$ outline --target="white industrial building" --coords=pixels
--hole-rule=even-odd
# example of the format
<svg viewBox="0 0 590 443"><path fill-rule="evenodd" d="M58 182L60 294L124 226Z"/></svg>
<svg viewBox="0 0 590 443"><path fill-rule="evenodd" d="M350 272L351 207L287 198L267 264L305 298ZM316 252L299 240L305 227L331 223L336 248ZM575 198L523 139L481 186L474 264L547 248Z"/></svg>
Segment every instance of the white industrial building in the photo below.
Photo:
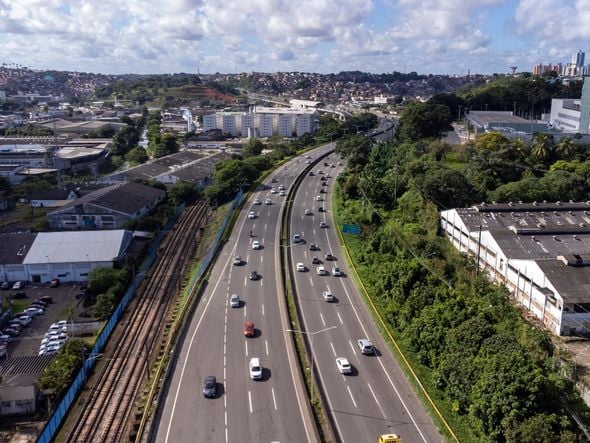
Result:
<svg viewBox="0 0 590 443"><path fill-rule="evenodd" d="M123 257L133 238L132 232L124 230L106 230L98 231L54 232L31 234L0 234L0 241L2 247L0 253L0 281L23 281L33 283L45 283L54 278L59 278L63 283L88 281L88 273L95 267L110 267Z"/></svg>
<svg viewBox="0 0 590 443"><path fill-rule="evenodd" d="M581 99L559 98L552 99L551 105L550 122L553 128L558 129L564 132L571 133L590 134L590 81L587 81L588 77L585 76Z"/></svg>
<svg viewBox="0 0 590 443"><path fill-rule="evenodd" d="M451 209L441 212L441 226L447 237L458 250L472 256L491 279L506 286L516 301L530 314L538 319L548 330L557 335L590 334L590 202L556 203L481 204L470 208Z"/></svg>
<svg viewBox="0 0 590 443"><path fill-rule="evenodd" d="M316 109L300 108L296 109L278 108L254 107L252 112L247 113L241 112L220 112L203 116L203 130L205 131L217 129L232 136L246 137L253 133L261 137L271 137L277 135L283 137L301 136L307 133L315 133L315 121L317 117Z"/></svg>

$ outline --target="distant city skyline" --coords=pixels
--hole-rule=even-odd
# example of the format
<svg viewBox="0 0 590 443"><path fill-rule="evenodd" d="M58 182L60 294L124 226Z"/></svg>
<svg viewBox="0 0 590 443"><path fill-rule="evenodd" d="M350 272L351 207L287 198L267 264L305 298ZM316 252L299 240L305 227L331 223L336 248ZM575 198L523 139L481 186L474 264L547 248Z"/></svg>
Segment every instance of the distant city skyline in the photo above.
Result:
<svg viewBox="0 0 590 443"><path fill-rule="evenodd" d="M529 71L538 63L568 63L574 51L590 52L590 10L586 0L303 0L296 2L272 0L241 1L187 0L104 0L100 2L21 0L0 0L0 61L16 63L35 69L52 69L113 74L187 72L216 73L295 71L326 73L353 70L378 73L391 71L458 75L473 74L510 73L510 66L517 66L517 72Z"/></svg>

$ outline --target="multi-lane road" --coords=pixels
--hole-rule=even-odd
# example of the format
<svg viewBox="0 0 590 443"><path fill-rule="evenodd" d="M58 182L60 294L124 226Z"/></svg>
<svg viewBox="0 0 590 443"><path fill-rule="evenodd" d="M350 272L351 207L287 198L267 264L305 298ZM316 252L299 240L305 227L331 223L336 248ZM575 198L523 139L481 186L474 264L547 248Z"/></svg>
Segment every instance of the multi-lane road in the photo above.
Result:
<svg viewBox="0 0 590 443"><path fill-rule="evenodd" d="M294 200L290 229L292 238L297 233L305 241L291 245L292 266L303 262L306 271L294 271L297 298L303 318L301 320L313 346L314 362L327 398L328 408L340 440L346 442L377 441L379 434L396 433L403 437L403 442L441 442L442 438L387 347L352 280L344 258L340 255L336 227L332 224L331 197L334 179L341 168L334 155L324 161L336 167L318 166L303 180ZM363 355L358 345L358 339L369 339L377 352L373 355ZM352 366L352 375L341 374L336 364L336 358L346 357ZM322 294L327 290L334 295L334 302L326 302ZM324 266L327 275L318 275L317 266ZM339 268L343 275L333 276L333 267ZM325 254L332 254L335 260L326 260ZM318 251L310 250L312 243L319 247ZM322 263L311 263L314 256ZM328 212L317 212L320 207Z"/></svg>
<svg viewBox="0 0 590 443"><path fill-rule="evenodd" d="M279 247L281 216L287 196L280 196L279 186L284 186L286 195L295 178L309 165L302 157L291 161L271 175L246 203L228 242L224 246L212 270L207 287L191 321L184 341L178 349L179 354L166 395L158 426L156 440L165 443L214 441L219 442L301 442L318 440L295 357L289 344L291 339L285 331L288 327L280 270ZM214 399L203 398L201 386L206 375L215 375L218 383L218 393ZM263 377L260 382L249 379L249 359L259 357L263 367ZM255 336L247 339L243 333L245 321L255 322ZM241 300L239 308L232 308L228 302L232 294L238 294ZM249 273L255 270L261 277L257 280L249 280ZM333 148L328 145L315 151L314 156ZM238 266L232 263L237 254L244 262ZM260 242L261 249L251 249L254 241ZM248 217L248 212L254 212L254 219ZM276 193L271 193L272 187L276 187ZM256 205L256 198L262 204ZM272 204L265 204L267 198Z"/></svg>
<svg viewBox="0 0 590 443"><path fill-rule="evenodd" d="M318 441L308 402L292 347L292 337L287 320L279 256L280 223L286 197L279 194L281 184L287 194L295 179L308 165L302 157L293 160L270 176L247 201L227 244L223 247L212 269L208 284L191 320L184 340L177 349L178 354L157 426L156 442L295 442ZM328 178L326 187L321 185L318 169L335 177L342 166L324 168L322 160L313 170L314 176L306 176L295 196L290 228L292 234L300 233L305 242L288 246L293 264L301 261L307 268L307 272L295 272L294 284L302 314L302 330L313 338L313 354L319 380L327 397L328 409L338 439L348 442L375 441L380 434L392 432L400 434L406 442L440 442L442 438L383 341L360 295L355 288L346 265L338 250L338 242L331 215L331 195L334 178ZM204 398L201 389L206 375L217 376L217 395L212 399ZM248 362L253 357L260 358L263 369L262 381L250 380ZM370 338L378 352L373 356L362 355L356 344L359 338ZM335 357L347 357L354 369L351 375L341 375L336 366ZM320 277L310 259L316 254L331 275ZM245 321L254 321L255 335L251 339L243 336ZM337 299L332 303L323 301L322 292L329 289ZM229 301L232 294L239 294L240 306L232 309ZM330 150L334 146L327 145L313 152L312 158ZM345 274L340 277L331 276L332 266L338 266ZM326 261L323 255L329 251L336 256L336 261ZM309 243L317 243L322 250L315 252L309 251ZM249 273L255 270L262 277L257 280L249 280ZM240 265L232 264L237 254L244 262ZM261 249L251 249L254 241L260 242ZM317 212L320 205L328 212ZM313 213L304 215L307 208ZM278 193L270 193L273 186ZM338 161L332 156L331 163Z"/></svg>

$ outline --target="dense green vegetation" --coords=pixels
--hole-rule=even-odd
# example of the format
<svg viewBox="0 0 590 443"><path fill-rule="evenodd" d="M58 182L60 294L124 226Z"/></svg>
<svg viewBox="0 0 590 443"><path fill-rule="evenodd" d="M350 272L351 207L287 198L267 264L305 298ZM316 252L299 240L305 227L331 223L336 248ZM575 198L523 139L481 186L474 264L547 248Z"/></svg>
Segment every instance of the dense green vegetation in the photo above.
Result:
<svg viewBox="0 0 590 443"><path fill-rule="evenodd" d="M55 357L44 370L39 379L39 385L40 389L54 390L53 398L56 398L68 388L74 375L80 369L88 351L88 346L83 340L72 338L64 343Z"/></svg>
<svg viewBox="0 0 590 443"><path fill-rule="evenodd" d="M348 239L353 258L373 300L421 375L423 381L463 441L516 442L582 442L578 429L564 406L565 399L575 406L584 419L590 419L571 382L560 375L558 360L548 334L526 323L509 301L507 291L479 275L472 261L456 252L444 237L438 236L440 208L465 206L492 197L502 201L508 194L516 200L590 198L590 159L584 147L578 147L570 141L556 145L544 137L537 136L531 146L491 133L452 154L464 167L448 168L443 159L453 150L438 140L416 139L411 133L402 133L396 142L375 145L358 135L338 141L337 151L348 159L348 168L339 176L336 199L339 222L361 224L361 237ZM429 124L422 117L415 118L415 109L401 118ZM432 110L427 107L421 110L425 115Z"/></svg>
<svg viewBox="0 0 590 443"><path fill-rule="evenodd" d="M177 141L176 136L170 133L162 133L160 127L162 118L159 111L155 111L150 113L147 118L147 133L149 141L147 153L154 158L159 158L177 152L179 148Z"/></svg>
<svg viewBox="0 0 590 443"><path fill-rule="evenodd" d="M36 126L30 125L32 124L28 124L20 127L8 128L0 128L0 136L15 137L28 137L32 136L37 137L42 137L53 136L53 131L48 128Z"/></svg>
<svg viewBox="0 0 590 443"><path fill-rule="evenodd" d="M92 306L92 313L95 318L99 320L103 320L108 319L114 310L118 303L129 278L129 272L125 269L120 270L112 268L101 267L97 267L90 271L88 289L84 298L84 306Z"/></svg>

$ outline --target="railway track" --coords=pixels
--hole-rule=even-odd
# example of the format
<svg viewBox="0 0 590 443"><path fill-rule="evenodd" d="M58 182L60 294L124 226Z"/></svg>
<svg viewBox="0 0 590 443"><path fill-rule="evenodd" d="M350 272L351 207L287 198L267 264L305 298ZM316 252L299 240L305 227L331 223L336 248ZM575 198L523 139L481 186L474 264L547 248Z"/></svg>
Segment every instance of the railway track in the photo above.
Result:
<svg viewBox="0 0 590 443"><path fill-rule="evenodd" d="M102 356L106 361L91 392L66 439L67 442L122 442L129 433L129 417L142 383L149 378L150 359L162 335L170 301L177 292L185 268L193 256L195 244L194 238L199 226L203 226L207 218L208 205L203 201L199 201L193 205L187 207L170 233L150 275L123 316L118 327L123 330L113 332L114 336L108 346L114 349L112 354Z"/></svg>

